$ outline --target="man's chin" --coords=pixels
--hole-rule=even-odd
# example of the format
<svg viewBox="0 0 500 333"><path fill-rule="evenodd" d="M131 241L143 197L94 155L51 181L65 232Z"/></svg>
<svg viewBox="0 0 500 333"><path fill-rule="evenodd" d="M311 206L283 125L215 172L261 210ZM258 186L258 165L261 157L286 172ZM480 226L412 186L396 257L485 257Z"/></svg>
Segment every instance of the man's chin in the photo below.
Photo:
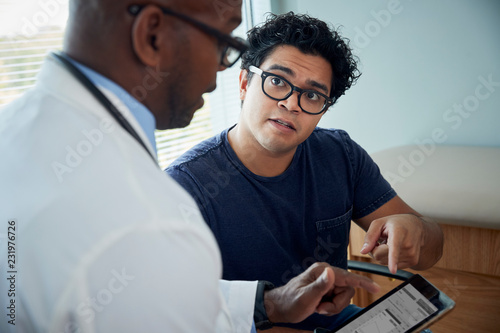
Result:
<svg viewBox="0 0 500 333"><path fill-rule="evenodd" d="M191 122L193 118L196 111L200 109L204 106L204 101L201 97L198 102L190 107L175 111L174 113L171 113L168 119L168 123L159 123L157 120L157 129L160 130L174 129L187 127Z"/></svg>
<svg viewBox="0 0 500 333"><path fill-rule="evenodd" d="M195 112L201 108L204 104L203 100L202 103L198 104L194 107L185 110L181 113L177 115L178 116L171 119L171 123L169 128L183 128L189 126L194 116Z"/></svg>
<svg viewBox="0 0 500 333"><path fill-rule="evenodd" d="M201 97L199 102L195 110L195 112L200 109L204 106L205 102L203 98L204 97Z"/></svg>

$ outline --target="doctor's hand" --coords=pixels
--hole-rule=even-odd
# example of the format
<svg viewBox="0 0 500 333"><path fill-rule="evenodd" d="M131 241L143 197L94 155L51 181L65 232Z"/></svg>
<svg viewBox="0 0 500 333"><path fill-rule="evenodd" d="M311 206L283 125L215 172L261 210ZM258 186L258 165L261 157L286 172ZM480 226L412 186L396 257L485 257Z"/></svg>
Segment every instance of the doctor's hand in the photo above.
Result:
<svg viewBox="0 0 500 333"><path fill-rule="evenodd" d="M314 313L318 313L326 315L333 315L341 312L349 303L354 294L354 288L362 288L372 293L376 293L380 290L379 286L369 278L351 273L345 270L339 268L333 267L326 263L315 263L304 272L291 280L284 286L267 291L264 295L264 303L269 320L274 323L297 323L302 321Z"/></svg>
<svg viewBox="0 0 500 333"><path fill-rule="evenodd" d="M416 215L410 214L398 214L377 219L372 221L365 236L365 241L361 251L362 254L369 254L383 265L388 265L389 270L394 274L398 269L402 269L416 266L420 261L421 253L421 249L425 244L425 238L424 221Z"/></svg>

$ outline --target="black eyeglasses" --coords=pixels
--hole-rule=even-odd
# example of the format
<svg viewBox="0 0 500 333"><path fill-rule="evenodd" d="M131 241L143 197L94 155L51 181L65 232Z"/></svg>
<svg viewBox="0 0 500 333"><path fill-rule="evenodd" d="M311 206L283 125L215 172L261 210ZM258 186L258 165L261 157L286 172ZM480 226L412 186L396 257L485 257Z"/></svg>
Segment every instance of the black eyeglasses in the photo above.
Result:
<svg viewBox="0 0 500 333"><path fill-rule="evenodd" d="M241 56L249 47L247 41L239 37L233 37L223 33L218 30L207 25L186 15L179 13L167 8L156 5L161 9L164 14L174 16L183 20L189 23L208 34L213 36L218 40L219 44L225 46L222 52L220 64L225 67L228 68L235 64ZM135 16L147 5L132 5L128 7L129 13Z"/></svg>
<svg viewBox="0 0 500 333"><path fill-rule="evenodd" d="M298 99L298 104L303 112L314 115L320 114L329 108L335 102L335 98L331 98L315 90L302 89L293 85L286 79L278 75L268 72L263 71L255 66L250 66L249 70L254 73L260 75L262 79L262 90L266 96L270 97L271 99L279 101L288 99L292 94L295 91L299 92Z"/></svg>

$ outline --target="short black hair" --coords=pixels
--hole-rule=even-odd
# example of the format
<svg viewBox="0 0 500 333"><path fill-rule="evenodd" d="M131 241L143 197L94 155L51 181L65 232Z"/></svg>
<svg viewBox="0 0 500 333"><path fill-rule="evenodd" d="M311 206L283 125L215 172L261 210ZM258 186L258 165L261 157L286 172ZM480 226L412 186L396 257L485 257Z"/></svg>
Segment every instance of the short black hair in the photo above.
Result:
<svg viewBox="0 0 500 333"><path fill-rule="evenodd" d="M337 99L354 84L361 74L357 67L358 58L353 55L349 46L349 40L340 36L338 32L321 20L305 15L290 12L280 15L270 14L264 23L251 29L247 34L250 47L242 56L241 68L248 70L251 65L259 67L269 54L273 52L274 48L280 45L288 45L297 47L302 53L322 56L331 64L333 75L330 96ZM248 77L250 80L252 72L248 72Z"/></svg>

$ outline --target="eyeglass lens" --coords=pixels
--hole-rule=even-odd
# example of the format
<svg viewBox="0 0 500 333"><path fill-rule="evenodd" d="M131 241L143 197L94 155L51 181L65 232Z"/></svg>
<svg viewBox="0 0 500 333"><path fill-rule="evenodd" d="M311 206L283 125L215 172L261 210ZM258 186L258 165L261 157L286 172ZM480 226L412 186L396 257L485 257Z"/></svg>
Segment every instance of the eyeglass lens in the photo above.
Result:
<svg viewBox="0 0 500 333"><path fill-rule="evenodd" d="M281 100L285 99L289 97L293 91L293 89L291 85L280 77L270 75L265 77L263 85L264 92L274 99ZM305 112L312 113L321 113L326 105L326 100L323 96L312 90L303 90L299 95L298 102L300 106Z"/></svg>
<svg viewBox="0 0 500 333"><path fill-rule="evenodd" d="M247 47L246 45L246 41L238 37L231 37L237 42L241 44L241 46L240 47L236 47L232 45L229 44L224 48L222 56L221 63L223 66L230 67L236 63L239 59L244 51L246 51Z"/></svg>
<svg viewBox="0 0 500 333"><path fill-rule="evenodd" d="M227 67L229 67L233 65L239 58L241 54L242 53L238 50L230 46L226 46L223 52L222 57L221 64Z"/></svg>

